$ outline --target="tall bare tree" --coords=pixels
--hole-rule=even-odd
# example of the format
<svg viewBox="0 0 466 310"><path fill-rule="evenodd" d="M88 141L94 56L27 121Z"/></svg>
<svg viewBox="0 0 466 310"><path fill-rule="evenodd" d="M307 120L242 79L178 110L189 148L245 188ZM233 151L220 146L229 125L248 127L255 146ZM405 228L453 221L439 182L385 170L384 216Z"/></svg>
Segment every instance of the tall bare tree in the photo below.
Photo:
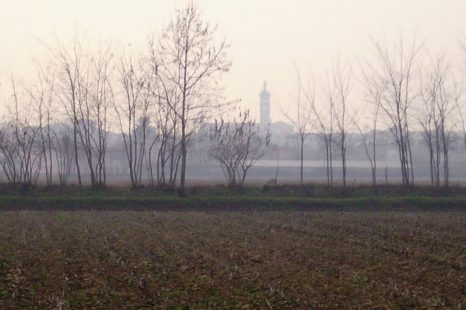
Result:
<svg viewBox="0 0 466 310"><path fill-rule="evenodd" d="M455 79L451 70L451 68L442 57L437 59L435 69L436 75L439 81L440 86L439 91L439 98L437 107L440 120L440 133L442 144L443 168L444 186L448 188L449 184L450 174L449 157L451 146L453 139L453 132L456 127L456 122L454 118L455 106L458 96Z"/></svg>
<svg viewBox="0 0 466 310"><path fill-rule="evenodd" d="M354 122L361 136L365 151L367 157L371 167L371 172L372 184L375 190L377 183L377 134L380 111L382 96L385 86L378 84L376 79L371 76L361 67L362 75L363 77L362 82L364 89L364 96L366 101L370 106L367 117L370 127L364 129L360 123L356 121Z"/></svg>
<svg viewBox="0 0 466 310"><path fill-rule="evenodd" d="M89 167L93 176L92 184L97 185L103 185L106 181L106 156L108 140L108 136L110 129L109 110L114 104L114 95L112 86L113 74L113 54L110 46L103 47L102 44L90 60L91 79L89 103L85 115L89 115L88 120L83 127L85 132L90 132L90 138L86 144L85 149L89 149Z"/></svg>
<svg viewBox="0 0 466 310"><path fill-rule="evenodd" d="M327 186L333 186L333 148L334 140L335 124L335 120L334 105L331 104L322 108L317 107L316 102L310 98L307 98L316 120L317 120L317 130L318 134L321 138L324 143L325 147L325 160L326 166Z"/></svg>
<svg viewBox="0 0 466 310"><path fill-rule="evenodd" d="M304 155L304 147L305 141L311 130L312 124L312 106L314 105L315 95L313 84L306 88L302 81L301 73L295 64L296 85L294 94L292 98L293 104L291 105L287 105L290 109L285 110L281 103L280 106L283 114L297 131L300 142L300 184L303 185Z"/></svg>
<svg viewBox="0 0 466 310"><path fill-rule="evenodd" d="M404 186L409 187L413 185L414 181L414 172L410 133L410 113L413 103L418 96L418 92L414 84L416 80L414 75L416 67L416 62L422 47L415 38L408 46L401 37L395 51L391 51L386 44L383 45L378 42L373 41L376 53L375 54L378 61L377 65L369 67L377 84L386 86L382 95L381 107L390 121L391 126L390 129L395 139L398 150L401 169L402 181Z"/></svg>
<svg viewBox="0 0 466 310"><path fill-rule="evenodd" d="M149 111L151 107L151 101L153 97L153 83L154 75L145 66L142 58L135 59L131 56L122 59L119 71L119 79L122 91L122 100L120 104L115 101L114 109L115 108L126 154L130 177L132 186L137 187L141 185L144 165L147 148L147 132L150 124Z"/></svg>
<svg viewBox="0 0 466 310"><path fill-rule="evenodd" d="M350 81L352 77L351 68L350 64L341 65L339 59L334 65L331 78L328 84L328 95L329 105L334 114L337 132L336 133L338 138L337 143L340 152L342 167L342 183L343 187L346 187L347 170L347 159L348 135L349 125L352 124L349 108L348 98L351 90L351 85Z"/></svg>
<svg viewBox="0 0 466 310"><path fill-rule="evenodd" d="M63 45L55 49L55 55L58 60L58 66L60 82L59 92L65 111L73 125L73 137L75 152L75 163L77 171L79 184L82 184L79 156L79 148L84 154L84 158L89 171L92 187L105 184L105 159L109 126L108 111L113 99L113 94L110 82L112 69L111 64L113 56L110 46L102 47L101 43L96 51L83 46L84 39L75 36L71 49Z"/></svg>
<svg viewBox="0 0 466 310"><path fill-rule="evenodd" d="M431 174L431 185L440 186L440 179L441 163L443 163L443 180L444 186L449 187L449 156L455 122L453 118L453 113L456 108L457 97L458 97L455 79L451 68L443 54L435 57L430 57L430 64L425 66L428 70L421 80L421 92L422 104L420 123L423 129L423 135L428 149Z"/></svg>
<svg viewBox="0 0 466 310"><path fill-rule="evenodd" d="M52 56L57 62L57 93L65 112L72 124L72 130L74 153L74 160L79 186L82 186L81 166L80 168L79 155L79 108L87 96L86 62L86 55L79 37L76 34L70 48L59 42L58 47L52 49Z"/></svg>
<svg viewBox="0 0 466 310"><path fill-rule="evenodd" d="M422 128L422 135L426 144L429 155L429 160L431 183L432 186L440 186L440 162L441 158L440 155L441 149L439 123L436 105L439 84L436 75L429 71L429 73L424 77L421 73L421 84L420 91L422 106L419 121Z"/></svg>
<svg viewBox="0 0 466 310"><path fill-rule="evenodd" d="M172 82L166 78L164 74L160 74L160 59L159 55L160 49L153 40L149 40L150 50L151 70L155 77L153 91L155 108L155 112L153 116L158 137L157 146L157 157L156 164L157 185L164 186L175 187L179 170L179 165L181 157L181 143L180 139L181 133L181 129L178 112L181 101L182 95L177 84ZM150 174L153 175L152 156L150 158ZM151 156L154 145L149 150ZM192 131L187 136L188 141Z"/></svg>
<svg viewBox="0 0 466 310"><path fill-rule="evenodd" d="M188 144L190 134L199 122L208 118L221 104L218 94L221 89L218 82L222 74L229 71L231 64L227 56L228 44L223 41L216 44L215 34L217 27L212 27L202 19L199 9L193 2L189 2L185 8L177 10L175 19L169 23L163 32L159 43L157 73L162 84L168 88L170 84L176 85L180 100L178 105L172 105L167 101L179 121L180 131L180 144L181 160L180 183L181 188L185 187Z"/></svg>
<svg viewBox="0 0 466 310"><path fill-rule="evenodd" d="M55 83L53 75L49 67L44 68L40 66L38 68L38 80L37 85L31 86L30 93L37 118L37 124L39 131L41 149L42 149L43 164L45 171L46 184L49 186L53 183L53 136L53 130L52 126L54 110L55 106L54 105Z"/></svg>

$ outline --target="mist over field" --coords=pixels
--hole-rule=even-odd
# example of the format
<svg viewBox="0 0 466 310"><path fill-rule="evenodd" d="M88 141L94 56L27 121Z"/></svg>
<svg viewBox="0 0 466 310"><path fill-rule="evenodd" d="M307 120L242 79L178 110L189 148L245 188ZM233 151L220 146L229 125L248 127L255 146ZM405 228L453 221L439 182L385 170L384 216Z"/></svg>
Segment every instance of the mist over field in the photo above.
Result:
<svg viewBox="0 0 466 310"><path fill-rule="evenodd" d="M5 2L0 11L0 268L0 309L466 309L466 61L466 35L463 31L466 2L458 0L444 1L321 0L271 1L163 0L108 1L19 0Z"/></svg>
<svg viewBox="0 0 466 310"><path fill-rule="evenodd" d="M196 3L197 29L189 29L192 42L176 42L185 30L171 18L176 10L182 15L183 1L168 2L138 1L133 5L118 1L72 4L50 0L40 4L26 1L11 2L8 10L1 11L4 26L0 32L5 47L0 61L2 132L2 179L4 183L81 184L171 185L178 183L203 184L242 183L322 183L383 184L463 184L466 173L463 82L465 57L463 27L457 13L465 9L462 1L451 1L448 5L422 1L380 3L372 1L358 0L350 5L336 1L299 1L289 4L262 1L226 3L203 1ZM262 138L253 140L249 149L259 146L258 154L243 154L243 159L233 158L233 146L243 149L249 135ZM241 124L249 130L240 137L230 136ZM221 120L231 125L215 128L214 123ZM242 162L236 168L225 164L230 161ZM231 148L217 149L222 143ZM195 31L207 30L199 37ZM23 149L15 149L14 145L25 145ZM184 48L188 58L181 57Z"/></svg>

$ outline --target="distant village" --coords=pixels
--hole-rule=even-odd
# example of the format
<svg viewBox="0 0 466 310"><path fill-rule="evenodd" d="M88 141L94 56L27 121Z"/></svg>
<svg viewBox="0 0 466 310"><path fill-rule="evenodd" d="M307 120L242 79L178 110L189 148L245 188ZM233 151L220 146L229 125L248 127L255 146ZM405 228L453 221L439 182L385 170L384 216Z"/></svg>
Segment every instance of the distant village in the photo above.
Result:
<svg viewBox="0 0 466 310"><path fill-rule="evenodd" d="M297 182L299 174L299 137L292 125L282 121L273 122L270 117L271 103L271 95L265 83L260 93L258 103L260 111L260 119L258 125L262 128L269 130L271 138L271 144L263 159L259 160L251 170L249 177L250 182L260 184L276 178L278 182L287 183ZM190 182L222 183L224 178L218 162L212 159L207 153L209 146L208 134L210 123L205 123L201 129L195 134L189 147L188 167L187 171ZM392 133L388 130L379 130L377 134L377 155L378 165L377 174L379 182L398 183L400 178L399 155ZM323 182L325 178L325 158L324 143L322 137L317 131L306 136L304 148L304 179L308 182ZM369 182L370 176L370 166L364 148L360 133L355 131L348 134L348 149L347 153L348 167L348 179L353 182L360 183ZM106 163L109 182L127 179L128 170L125 155L122 151L122 138L120 133L112 132L109 137L108 157ZM453 133L452 144L450 150L451 181L461 183L466 181L466 154L462 140L462 133ZM429 163L426 154L426 144L421 132L412 132L411 139L413 154L413 160L416 179L421 182L429 182ZM334 152L333 163L335 178L340 176L340 165L338 152Z"/></svg>

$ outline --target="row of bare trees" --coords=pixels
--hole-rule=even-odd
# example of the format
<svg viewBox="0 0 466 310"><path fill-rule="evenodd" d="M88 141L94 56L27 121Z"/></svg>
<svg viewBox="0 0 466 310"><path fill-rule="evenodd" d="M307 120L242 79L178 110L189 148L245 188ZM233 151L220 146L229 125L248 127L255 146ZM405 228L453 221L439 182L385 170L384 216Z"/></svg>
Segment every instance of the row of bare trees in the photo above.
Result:
<svg viewBox="0 0 466 310"><path fill-rule="evenodd" d="M174 186L178 181L181 188L185 187L188 150L193 135L205 121L215 116L225 104L222 95L221 76L230 70L231 63L227 54L229 46L225 41L217 41L216 28L205 21L196 5L190 2L185 8L177 10L175 17L162 32L159 37L150 39L145 52L138 54L124 51L121 56L116 55L111 44L102 43L96 48L90 48L85 38L76 36L69 46L61 43L49 47L52 59L45 68L39 67L39 82L21 87L24 94L19 94L15 80L11 84L11 97L8 102L9 114L0 131L1 165L9 183L35 184L40 173L44 173L47 184L51 186L56 169L61 184L66 184L72 171L76 173L78 185L88 182L93 186L103 186L106 182L106 161L110 126L115 124L121 133L132 187L142 185L143 176L146 172L152 184ZM84 175L89 176L89 180L84 180Z"/></svg>
<svg viewBox="0 0 466 310"><path fill-rule="evenodd" d="M463 124L462 131L466 133L464 124L462 94L455 71L444 55L431 55L423 44L414 39L408 44L401 38L393 48L373 40L374 51L372 60L359 61L358 74L351 64L336 61L327 77L327 82L322 88L322 96L316 101L316 88L311 77L310 82L304 83L300 71L296 69L297 83L292 110L282 112L294 126L299 137L301 153L300 183L303 184L303 153L306 137L313 133L319 135L324 146L328 186L334 185L334 157L341 159L341 185L347 186L347 150L350 143L348 133L352 131L358 131L370 166L372 185L377 186L377 132L383 128L388 128L392 134L394 143L398 151L402 184L407 187L413 186L415 178L413 160L411 135L414 130L421 131L426 144L426 154L429 159L432 186L449 185L449 156L454 130L458 130L457 123ZM364 104L358 108L353 96L355 81L360 88L359 92L363 95Z"/></svg>
<svg viewBox="0 0 466 310"><path fill-rule="evenodd" d="M52 185L56 175L60 184L66 184L74 172L78 184L89 183L93 186L103 186L107 179L106 161L111 126L120 131L130 181L133 187L139 187L147 178L152 185L185 187L189 145L208 120L217 119L207 136L210 143L209 155L219 162L230 185L242 184L250 167L264 155L270 143L270 135L266 129L257 127L246 110L230 121L222 113L227 104L222 96L222 75L230 70L231 64L228 56L229 44L215 36L217 27L204 22L197 6L191 3L177 11L174 18L157 37L150 38L144 51L137 53L127 49L117 53L111 44L102 43L92 48L84 37L77 37L68 45L59 43L49 47L51 57L46 66L38 65L36 81L28 84L11 78L9 97L4 101L8 112L0 127L0 164L8 183L34 184L42 173L48 185ZM293 107L283 113L296 129L300 143L300 184L304 183L305 138L313 133L320 136L324 145L327 181L329 186L334 186L334 159L341 160L341 185L347 185L347 154L352 132L358 130L371 168L372 185L377 186L377 132L383 127L390 129L399 155L402 185L409 187L415 183L411 135L414 130L422 130L430 165L432 186L449 185L449 156L455 123L461 123L466 147L466 129L463 114L462 92L453 69L445 56L420 57L428 54L422 44L414 40L408 45L402 39L392 48L374 41L374 60L359 61L359 75L352 64L336 61L327 75L320 97L313 79L306 81L296 66L296 87ZM355 110L354 87L361 84L364 101L363 110Z"/></svg>

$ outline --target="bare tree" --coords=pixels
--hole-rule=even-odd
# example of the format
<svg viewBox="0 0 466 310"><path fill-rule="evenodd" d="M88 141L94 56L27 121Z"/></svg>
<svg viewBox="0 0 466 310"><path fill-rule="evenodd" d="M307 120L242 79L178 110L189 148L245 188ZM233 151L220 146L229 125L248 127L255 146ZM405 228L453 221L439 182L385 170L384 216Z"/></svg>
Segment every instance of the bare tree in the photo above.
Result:
<svg viewBox="0 0 466 310"><path fill-rule="evenodd" d="M183 190L185 185L188 144L190 134L201 121L207 119L220 105L218 94L221 89L218 85L218 80L224 72L229 71L231 64L227 56L228 45L225 41L217 44L214 36L217 28L216 26L212 27L203 20L198 7L191 1L186 8L178 10L175 18L163 32L159 44L157 73L163 86L170 89L170 85L176 85L179 101L173 106L170 101L166 101L179 120L180 134L181 167L180 176L180 185Z"/></svg>
<svg viewBox="0 0 466 310"><path fill-rule="evenodd" d="M449 178L450 174L449 159L450 150L453 139L453 132L455 128L455 121L452 119L455 108L455 103L459 95L458 95L455 81L451 71L449 65L444 63L442 58L439 58L437 62L436 71L440 84L438 106L438 113L440 120L440 132L442 144L444 186L449 187Z"/></svg>
<svg viewBox="0 0 466 310"><path fill-rule="evenodd" d="M351 88L350 80L352 76L351 72L351 68L348 63L341 67L339 59L334 66L331 80L328 84L328 95L329 105L333 111L336 125L338 141L337 142L339 148L342 164L342 186L346 188L347 164L348 132L349 128L348 127L351 123L348 100Z"/></svg>
<svg viewBox="0 0 466 310"><path fill-rule="evenodd" d="M53 49L52 57L56 59L57 63L57 92L63 107L72 124L74 155L75 166L78 179L79 186L82 185L81 169L79 159L79 149L78 145L79 141L79 106L82 106L82 102L87 96L87 80L85 76L86 71L85 64L86 61L84 51L79 38L76 34L70 50L62 44Z"/></svg>
<svg viewBox="0 0 466 310"><path fill-rule="evenodd" d="M177 118L172 111L166 104L163 103L156 106L155 121L156 139L153 140L154 143L149 147L149 166L151 178L151 183L155 184L152 160L152 151L155 146L157 148L156 155L156 172L157 184L160 186L167 186L174 187L176 181L181 153L180 152L180 145L177 133Z"/></svg>
<svg viewBox="0 0 466 310"><path fill-rule="evenodd" d="M374 44L378 61L378 67L370 66L371 71L377 84L386 86L382 95L381 107L389 119L391 124L390 129L394 137L399 152L399 156L403 185L410 188L414 183L414 172L410 136L410 113L413 103L419 93L414 86L414 72L417 59L421 50L422 44L418 44L415 38L408 47L401 37L395 51L391 52L387 46L374 41Z"/></svg>
<svg viewBox="0 0 466 310"><path fill-rule="evenodd" d="M362 83L364 87L365 97L366 101L370 104L369 112L367 117L370 121L370 127L367 129L362 129L363 127L358 122L354 122L361 136L365 151L367 157L371 167L371 172L372 184L375 190L377 183L377 134L382 96L385 89L385 85L379 85L376 78L369 76L361 65L362 77L363 75Z"/></svg>
<svg viewBox="0 0 466 310"><path fill-rule="evenodd" d="M64 108L73 125L73 134L75 153L75 162L78 175L78 183L82 184L78 150L82 148L89 172L92 186L99 186L105 184L105 159L109 126L108 111L113 99L113 94L110 83L112 54L110 46L104 47L100 44L99 48L95 52L88 48L84 48L80 39L76 36L71 49L62 46L56 49L56 55L58 60L60 83L61 88L59 90Z"/></svg>
<svg viewBox="0 0 466 310"><path fill-rule="evenodd" d="M295 64L296 82L296 89L293 98L293 105L290 107L293 111L285 110L283 109L283 105L281 105L283 114L296 129L300 140L300 184L303 185L304 144L306 139L310 132L312 124L312 107L314 103L315 96L314 87L309 87L305 90L303 85L301 75Z"/></svg>
<svg viewBox="0 0 466 310"><path fill-rule="evenodd" d="M444 186L449 187L449 153L452 140L452 133L455 123L452 119L453 114L458 95L454 76L450 66L447 62L445 56L441 55L436 57L431 57L430 65L426 66L429 70L421 81L421 95L423 106L420 114L421 118L420 122L423 129L423 135L428 149L431 174L431 185L440 186L440 167L442 162Z"/></svg>
<svg viewBox="0 0 466 310"><path fill-rule="evenodd" d="M318 129L317 130L319 135L324 143L325 147L325 160L326 166L327 186L333 186L333 150L335 123L334 105L328 105L324 110L320 109L316 106L315 101L308 98L309 103L317 122Z"/></svg>
<svg viewBox="0 0 466 310"><path fill-rule="evenodd" d="M440 163L440 152L439 137L438 124L431 100L427 98L423 98L423 102L425 106L425 110L419 122L422 128L422 135L426 144L429 156L429 164L431 183L432 186L439 186L440 178L440 169L439 171Z"/></svg>
<svg viewBox="0 0 466 310"><path fill-rule="evenodd" d="M147 149L147 131L150 123L149 114L153 93L152 89L153 85L153 76L149 70L145 69L142 59L133 60L132 56L121 61L119 73L119 78L123 94L122 104L115 103L114 107L117 115L121 134L124 144L132 187L136 187L142 184L143 167Z"/></svg>
<svg viewBox="0 0 466 310"><path fill-rule="evenodd" d="M40 146L39 128L33 125L32 115L28 111L27 107L31 104L32 98L27 99L18 91L16 81L11 77L11 99L8 106L9 115L9 119L2 127L0 131L0 152L1 154L0 163L10 185L19 184L28 186L36 184L41 168L42 150Z"/></svg>
<svg viewBox="0 0 466 310"><path fill-rule="evenodd" d="M219 162L221 166L229 186L243 185L249 169L253 166L256 161L263 157L270 143L270 133L267 131L264 136L262 131L250 117L249 111L240 112L238 117L231 122L225 122L224 119L216 120L210 131L210 146L208 154Z"/></svg>
<svg viewBox="0 0 466 310"><path fill-rule="evenodd" d="M91 182L92 186L102 186L105 182L105 159L109 126L108 117L108 108L112 102L113 96L112 90L110 85L109 68L112 57L112 55L109 49L104 50L99 49L95 56L91 54L86 60L85 71L82 77L83 82L79 86L81 91L80 98L77 105L77 125L78 133L90 174Z"/></svg>
<svg viewBox="0 0 466 310"><path fill-rule="evenodd" d="M430 72L429 73L424 80L421 74L421 87L420 91L422 100L421 101L423 105L420 115L420 119L419 122L423 130L422 135L425 141L429 155L429 160L431 183L432 186L439 186L440 182L440 154L441 150L440 137L439 122L437 112L436 104L438 92L438 81L436 76Z"/></svg>
<svg viewBox="0 0 466 310"><path fill-rule="evenodd" d="M66 124L58 125L56 123L56 127L53 131L53 146L58 176L60 185L63 186L67 184L69 179L74 158L74 152L72 135L72 131Z"/></svg>
<svg viewBox="0 0 466 310"><path fill-rule="evenodd" d="M95 55L91 60L92 82L90 92L90 121L85 124L93 124L95 132L90 136L91 140L87 148L90 149L90 168L93 172L94 177L93 184L98 186L106 183L106 155L108 140L108 135L110 130L109 109L113 105L114 97L113 91L111 83L113 74L113 65L112 67L113 54L109 46L104 48L100 47ZM85 126L86 129L91 126Z"/></svg>
<svg viewBox="0 0 466 310"><path fill-rule="evenodd" d="M52 128L54 103L54 95L55 91L54 78L50 71L49 67L45 68L45 69L39 66L38 80L38 84L31 88L30 93L37 118L43 161L45 172L46 183L49 187L53 182L53 158L52 154L53 148L53 132Z"/></svg>
<svg viewBox="0 0 466 310"><path fill-rule="evenodd" d="M152 39L150 42L150 49L151 69L153 74L155 75L153 93L154 97L155 111L154 116L158 139L157 144L157 158L156 163L157 185L164 186L174 187L176 184L181 156L181 143L180 139L181 133L181 129L178 112L181 101L182 95L177 84L172 82L163 75L159 69L161 66L159 60L159 51ZM151 157L150 156L151 172L153 176L152 168L153 169ZM149 150L151 156L153 147L152 145ZM192 129L188 135L188 140L193 131Z"/></svg>

